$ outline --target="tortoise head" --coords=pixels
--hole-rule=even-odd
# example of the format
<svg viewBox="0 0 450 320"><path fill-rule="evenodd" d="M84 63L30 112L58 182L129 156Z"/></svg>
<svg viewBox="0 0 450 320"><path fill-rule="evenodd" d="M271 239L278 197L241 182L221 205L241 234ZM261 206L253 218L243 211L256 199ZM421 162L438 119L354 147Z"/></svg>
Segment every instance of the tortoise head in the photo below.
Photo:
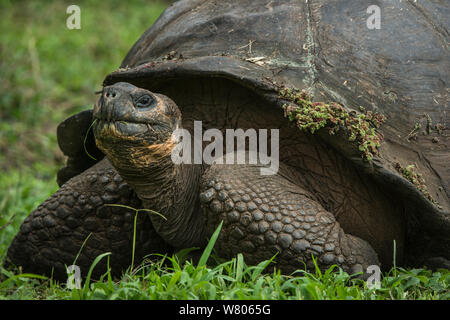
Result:
<svg viewBox="0 0 450 320"><path fill-rule="evenodd" d="M104 88L101 96L94 107L94 125L93 129L97 145L104 152L117 168L134 169L144 169L152 162L157 162L165 156L169 155L174 146L172 139L172 134L181 124L181 114L175 103L165 96L148 91L125 82L121 82Z"/></svg>

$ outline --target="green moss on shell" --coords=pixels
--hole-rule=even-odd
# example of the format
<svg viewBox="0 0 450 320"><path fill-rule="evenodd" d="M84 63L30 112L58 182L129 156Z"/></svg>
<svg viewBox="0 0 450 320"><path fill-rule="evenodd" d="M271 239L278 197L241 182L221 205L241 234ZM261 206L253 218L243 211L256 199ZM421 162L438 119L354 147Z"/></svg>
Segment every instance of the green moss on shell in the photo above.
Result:
<svg viewBox="0 0 450 320"><path fill-rule="evenodd" d="M417 189L430 201L435 205L440 208L441 207L438 202L434 199L433 198L429 192L425 181L422 175L418 172L416 167L414 164L408 165L404 168L400 163L396 163L395 167L398 172L405 178L409 181L414 184Z"/></svg>
<svg viewBox="0 0 450 320"><path fill-rule="evenodd" d="M384 116L376 112L367 111L362 107L359 109L364 113L358 114L347 111L343 106L335 102L328 103L320 102L312 102L312 98L306 91L295 89L283 88L279 91L280 97L292 103L283 105L285 116L292 121L296 121L297 126L300 130L309 132L313 134L321 128L327 128L330 135L334 135L339 130L344 129L348 135L348 141L356 143L363 159L367 161L371 161L375 155L378 155L378 150L382 141L382 135L376 131L385 120Z"/></svg>

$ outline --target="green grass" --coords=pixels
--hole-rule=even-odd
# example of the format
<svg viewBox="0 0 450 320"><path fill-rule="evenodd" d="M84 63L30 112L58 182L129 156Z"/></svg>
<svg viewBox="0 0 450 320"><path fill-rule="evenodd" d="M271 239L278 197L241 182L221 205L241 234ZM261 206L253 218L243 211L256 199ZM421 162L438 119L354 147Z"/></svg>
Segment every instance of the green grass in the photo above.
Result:
<svg viewBox="0 0 450 320"><path fill-rule="evenodd" d="M395 268L383 276L379 288L368 288L366 282L344 272L335 265L322 273L317 266L314 273L299 270L292 275L281 275L279 271L271 265L276 257L253 266L246 265L242 253L227 262L211 255L221 224L215 232L197 264L183 258L187 250L171 256L162 256L158 262L144 263L134 269L130 268L120 279L114 281L108 269L99 281L91 281L91 272L100 260L108 257L110 253L105 253L97 257L90 268L84 284L79 288L69 288L64 284L59 284L51 280L28 274L16 275L4 270L3 275L7 279L0 283L0 299L33 299L110 300L118 299L147 300L173 299L194 300L230 300L234 299L249 300L276 300L333 299L350 300L420 299L450 299L449 285L450 271L433 272L423 269L406 270L401 268ZM214 261L208 264L208 259Z"/></svg>
<svg viewBox="0 0 450 320"><path fill-rule="evenodd" d="M66 26L66 9L70 2L60 1L13 1L1 0L0 5L0 84L0 169L7 169L13 167L25 168L36 162L60 167L64 159L57 146L55 131L57 124L69 116L82 110L91 108L96 99L94 92L99 89L105 76L118 68L126 53L140 36L156 19L168 3L152 1L76 1L81 10L81 30L69 30Z"/></svg>
<svg viewBox="0 0 450 320"><path fill-rule="evenodd" d="M272 270L273 263L265 261L256 266L247 266L242 255L226 262L210 254L213 250L214 237L210 243L197 264L184 258L187 250L172 256L161 256L157 263L145 262L128 271L119 279L113 279L107 271L101 281L90 280L90 283L84 282L81 290L69 290L64 283L57 283L51 279L39 279L32 275L2 271L4 279L0 283L0 299L197 299L368 299L450 299L449 285L450 281L450 271L446 270L435 272L424 269L408 269L396 268L382 275L381 285L379 289L369 289L364 281L355 278L335 267L323 272L318 271L311 273L300 270L292 275L281 275L276 269ZM45 182L46 176L36 177L14 171L0 179L0 198L4 200L0 205L1 218L0 225L5 225L15 213L16 215L10 224L0 232L0 252L4 252L25 216L49 195L57 189L56 183L49 184ZM50 171L47 177L53 177Z"/></svg>
<svg viewBox="0 0 450 320"><path fill-rule="evenodd" d="M131 46L164 9L168 3L145 1L76 1L81 9L81 30L67 30L65 8L72 3L61 1L11 1L1 0L0 6L0 146L0 260L4 257L9 244L27 215L57 189L55 179L57 170L65 160L56 143L56 125L74 113L91 107L96 98L94 91L98 90L106 74L116 69ZM424 269L405 270L397 268L383 275L380 289L368 289L365 283L335 268L324 272L307 273L303 271L287 276L272 270L272 262L266 261L257 266L247 266L241 254L229 261L220 260L212 254L212 243L197 264L183 258L186 252L171 256L161 256L157 263L149 263L132 268L119 279L113 279L107 271L101 281L84 282L82 289L68 289L65 283L60 283L34 275L15 273L2 269L2 279L0 283L0 299L449 299L449 271L432 272ZM106 255L98 259L109 259Z"/></svg>

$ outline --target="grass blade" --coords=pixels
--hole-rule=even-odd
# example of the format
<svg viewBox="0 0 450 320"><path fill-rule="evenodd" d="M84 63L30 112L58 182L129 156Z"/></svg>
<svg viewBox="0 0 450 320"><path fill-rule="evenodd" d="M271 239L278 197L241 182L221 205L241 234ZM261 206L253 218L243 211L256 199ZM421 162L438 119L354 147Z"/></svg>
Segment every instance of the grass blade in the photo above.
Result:
<svg viewBox="0 0 450 320"><path fill-rule="evenodd" d="M132 249L132 257L131 268L131 272L133 271L134 265L135 252L136 242L136 228L137 222L138 212L136 212L134 220L133 238Z"/></svg>
<svg viewBox="0 0 450 320"><path fill-rule="evenodd" d="M91 235L92 235L92 231L86 238L83 243L78 252L73 263L73 265L76 265L76 262L83 249Z"/></svg>
<svg viewBox="0 0 450 320"><path fill-rule="evenodd" d="M153 214L155 214L167 221L167 219L165 216L158 212L150 209L140 208L142 209L137 209L126 205L118 204L104 204L103 206L97 209L98 210L103 207L107 206L112 207L120 207L132 210L136 212L137 213L141 211L149 212Z"/></svg>
<svg viewBox="0 0 450 320"><path fill-rule="evenodd" d="M85 283L82 290L82 293L80 298L86 298L87 293L90 289L89 284L90 286L90 281L92 273L96 265L100 262L102 258L111 254L111 252L106 252L96 257L96 258L92 264L88 272Z"/></svg>
<svg viewBox="0 0 450 320"><path fill-rule="evenodd" d="M223 221L221 221L221 222L217 228L216 229L208 243L198 263L199 268L201 266L207 265L206 264L206 263L211 253L217 239L219 235L220 231L222 227Z"/></svg>
<svg viewBox="0 0 450 320"><path fill-rule="evenodd" d="M84 150L87 155L92 159L95 161L97 161L97 159L88 153L90 152L87 151L86 144L87 138L92 127L96 122L97 120L96 118L89 127L85 135L83 143Z"/></svg>

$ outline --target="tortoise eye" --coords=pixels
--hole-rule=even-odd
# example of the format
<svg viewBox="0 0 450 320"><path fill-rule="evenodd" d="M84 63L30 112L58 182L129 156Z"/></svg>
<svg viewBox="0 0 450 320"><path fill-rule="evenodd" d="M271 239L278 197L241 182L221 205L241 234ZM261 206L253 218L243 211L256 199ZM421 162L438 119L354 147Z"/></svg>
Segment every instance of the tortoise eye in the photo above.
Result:
<svg viewBox="0 0 450 320"><path fill-rule="evenodd" d="M150 95L146 94L142 96L141 96L135 100L135 106L141 108L149 107L152 103L153 102L153 98Z"/></svg>

